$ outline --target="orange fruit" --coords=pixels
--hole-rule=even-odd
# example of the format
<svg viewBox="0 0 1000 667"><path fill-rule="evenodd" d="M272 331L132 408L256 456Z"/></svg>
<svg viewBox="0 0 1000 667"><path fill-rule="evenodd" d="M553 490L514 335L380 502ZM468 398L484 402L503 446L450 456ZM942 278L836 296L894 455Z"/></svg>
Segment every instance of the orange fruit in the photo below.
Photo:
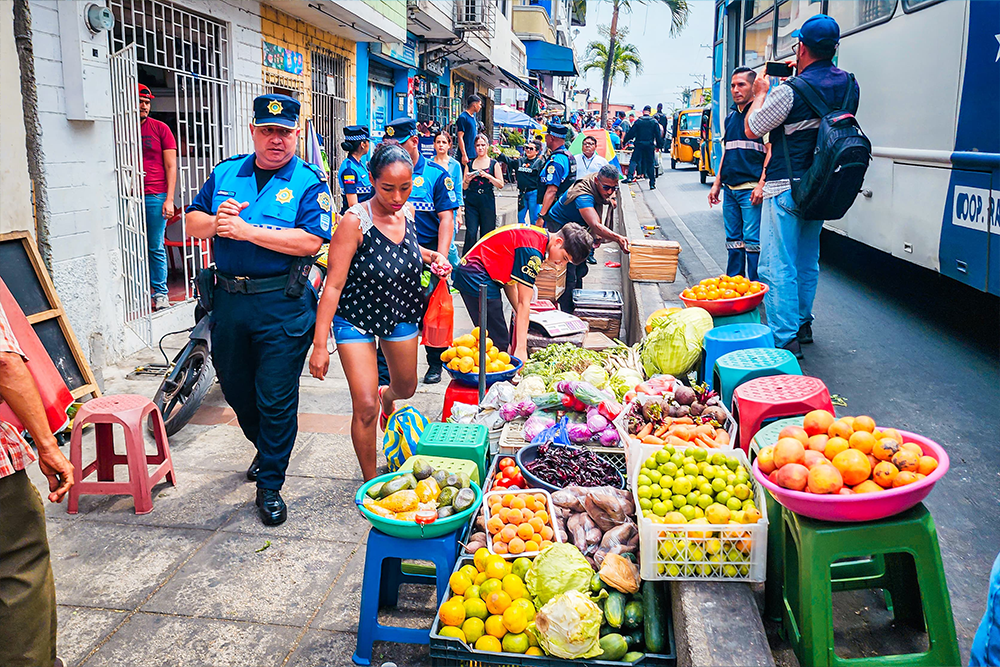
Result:
<svg viewBox="0 0 1000 667"><path fill-rule="evenodd" d="M908 449L912 451L919 457L924 455L923 451L919 444L912 442L906 442L901 445L901 449Z"/></svg>
<svg viewBox="0 0 1000 667"><path fill-rule="evenodd" d="M920 456L904 446L892 457L891 461L901 472L905 471L915 473L919 471L919 466Z"/></svg>
<svg viewBox="0 0 1000 667"><path fill-rule="evenodd" d="M508 546L508 552L512 554L519 554L524 552L525 548L525 542L521 538L515 537L509 541Z"/></svg>
<svg viewBox="0 0 1000 667"><path fill-rule="evenodd" d="M843 479L841 473L833 466L825 463L816 466L809 471L807 484L810 492L820 494L831 494L838 493L843 486Z"/></svg>
<svg viewBox="0 0 1000 667"><path fill-rule="evenodd" d="M485 600L488 611L492 614L502 614L510 606L512 601L509 594L501 590L491 593Z"/></svg>
<svg viewBox="0 0 1000 667"><path fill-rule="evenodd" d="M893 482L893 488L896 488L917 482L918 478L916 473L908 471L901 471L895 478Z"/></svg>
<svg viewBox="0 0 1000 667"><path fill-rule="evenodd" d="M856 417L853 421L852 428L856 431L863 431L871 433L875 430L876 425L874 420L868 416L863 415Z"/></svg>
<svg viewBox="0 0 1000 667"><path fill-rule="evenodd" d="M762 284L757 282L752 282L748 290L752 294L757 294L763 289Z"/></svg>
<svg viewBox="0 0 1000 667"><path fill-rule="evenodd" d="M510 509L507 514L506 521L508 524L512 524L517 525L521 523L523 519L523 515L521 509Z"/></svg>
<svg viewBox="0 0 1000 667"><path fill-rule="evenodd" d="M884 488L890 488L895 478L899 472L895 465L888 461L881 461L873 468L872 476L873 480L880 486Z"/></svg>
<svg viewBox="0 0 1000 667"><path fill-rule="evenodd" d="M853 432L853 428L843 419L835 421L831 424L827 432L830 437L838 437L848 440Z"/></svg>
<svg viewBox="0 0 1000 667"><path fill-rule="evenodd" d="M778 440L774 448L773 458L775 467L779 468L790 463L796 463L803 464L805 459L805 449L803 444L798 438L786 437Z"/></svg>
<svg viewBox="0 0 1000 667"><path fill-rule="evenodd" d="M867 480L853 487L853 492L857 494L879 492L883 490L875 481Z"/></svg>
<svg viewBox="0 0 1000 667"><path fill-rule="evenodd" d="M883 436L887 438L891 438L901 445L904 443L902 437L896 429L890 428L886 429L882 429Z"/></svg>
<svg viewBox="0 0 1000 667"><path fill-rule="evenodd" d="M517 532L517 536L524 540L530 540L530 539L534 533L534 529L529 523L523 523L518 526Z"/></svg>
<svg viewBox="0 0 1000 667"><path fill-rule="evenodd" d="M824 453L827 458L831 460L840 453L849 449L849 442L845 439L841 437L830 437L824 448Z"/></svg>
<svg viewBox="0 0 1000 667"><path fill-rule="evenodd" d="M865 454L870 454L874 446L877 442L873 435L869 431L860 430L854 432L849 439L849 444L851 448L858 450Z"/></svg>
<svg viewBox="0 0 1000 667"><path fill-rule="evenodd" d="M872 449L871 454L881 461L889 461L895 453L899 451L900 446L898 442L888 437L884 437L876 442Z"/></svg>
<svg viewBox="0 0 1000 667"><path fill-rule="evenodd" d="M921 456L918 462L918 472L924 475L928 475L936 469L938 465L938 461L932 457L924 455L926 456Z"/></svg>
<svg viewBox="0 0 1000 667"><path fill-rule="evenodd" d="M848 449L836 455L833 459L833 464L840 472L846 485L851 486L859 484L868 479L871 473L871 465L866 455L855 449Z"/></svg>

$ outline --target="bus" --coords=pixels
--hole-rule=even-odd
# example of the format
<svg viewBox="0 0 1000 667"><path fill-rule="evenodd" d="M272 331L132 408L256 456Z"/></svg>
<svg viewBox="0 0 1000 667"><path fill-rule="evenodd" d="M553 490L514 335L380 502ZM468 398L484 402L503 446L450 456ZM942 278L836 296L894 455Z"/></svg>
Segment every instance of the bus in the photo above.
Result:
<svg viewBox="0 0 1000 667"><path fill-rule="evenodd" d="M721 154L722 126L732 102L728 82L737 66L751 67L762 76L766 61L792 59L796 39L790 35L810 16L824 12L839 21L842 37L835 61L837 66L856 75L861 92L858 120L873 144L873 158L857 200L842 220L826 221L823 227L986 292L1000 296L1000 7L1000 3L971 0L720 0L716 5L713 51L711 160L716 171Z"/></svg>

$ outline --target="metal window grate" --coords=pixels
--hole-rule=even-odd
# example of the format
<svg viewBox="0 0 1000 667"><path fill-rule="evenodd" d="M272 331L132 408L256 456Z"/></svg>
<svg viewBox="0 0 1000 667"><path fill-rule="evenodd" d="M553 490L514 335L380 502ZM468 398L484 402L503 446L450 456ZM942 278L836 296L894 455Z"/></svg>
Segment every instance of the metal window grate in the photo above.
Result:
<svg viewBox="0 0 1000 667"><path fill-rule="evenodd" d="M333 196L340 196L339 181L335 177L341 163L346 156L340 145L343 129L347 123L349 99L348 84L351 77L350 64L345 57L325 51L314 49L310 53L312 85L311 98L312 103L311 116L316 132L321 136L331 170L330 186Z"/></svg>
<svg viewBox="0 0 1000 667"><path fill-rule="evenodd" d="M456 28L475 33L482 33L490 37L494 34L495 20L496 0L455 0L455 15L454 19Z"/></svg>

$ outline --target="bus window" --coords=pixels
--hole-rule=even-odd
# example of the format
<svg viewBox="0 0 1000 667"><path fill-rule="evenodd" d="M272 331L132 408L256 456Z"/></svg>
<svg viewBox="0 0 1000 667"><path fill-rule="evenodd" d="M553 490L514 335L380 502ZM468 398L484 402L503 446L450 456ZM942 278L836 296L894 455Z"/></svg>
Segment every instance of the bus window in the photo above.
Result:
<svg viewBox="0 0 1000 667"><path fill-rule="evenodd" d="M812 16L822 12L822 2L818 0L784 0L778 7L778 29L776 57L780 59L791 55L798 40L790 36L795 30L799 29L806 20Z"/></svg>
<svg viewBox="0 0 1000 667"><path fill-rule="evenodd" d="M745 26L744 33L744 47L743 64L748 67L754 68L773 58L773 11L769 10L751 23Z"/></svg>
<svg viewBox="0 0 1000 667"><path fill-rule="evenodd" d="M773 0L746 0L745 5L745 20L749 22L754 18L764 13L773 7Z"/></svg>
<svg viewBox="0 0 1000 667"><path fill-rule="evenodd" d="M897 0L864 0L860 2L853 0L829 0L827 13L838 22L842 35L846 34L889 19L894 12Z"/></svg>
<svg viewBox="0 0 1000 667"><path fill-rule="evenodd" d="M902 1L904 12L909 13L923 8L930 5L940 2L942 0L904 0Z"/></svg>

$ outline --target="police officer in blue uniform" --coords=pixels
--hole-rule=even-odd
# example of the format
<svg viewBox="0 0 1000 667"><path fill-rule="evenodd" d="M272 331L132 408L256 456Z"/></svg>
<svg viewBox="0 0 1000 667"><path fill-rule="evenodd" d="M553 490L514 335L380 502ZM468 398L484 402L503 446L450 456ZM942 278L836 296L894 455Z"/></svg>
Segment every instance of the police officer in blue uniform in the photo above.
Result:
<svg viewBox="0 0 1000 667"><path fill-rule="evenodd" d="M542 199L538 221L538 225L544 225L544 217L552 207L577 179L575 156L570 153L566 145L569 130L566 126L558 123L550 123L547 127L545 142L550 154L541 174Z"/></svg>
<svg viewBox="0 0 1000 667"><path fill-rule="evenodd" d="M454 188L459 187L450 176L445 168L421 155L419 151L419 138L416 131L416 123L412 118L402 117L389 122L385 128L385 138L395 141L408 152L414 165L412 187L408 202L414 206L417 238L421 246L447 256L451 245L454 226L454 215L459 206L458 196ZM427 384L440 382L443 365L440 357L445 348L426 347L428 368L423 381ZM388 384L388 368L380 356L380 384Z"/></svg>
<svg viewBox="0 0 1000 667"><path fill-rule="evenodd" d="M215 269L211 281L200 279L200 291L212 296L212 357L225 398L235 412L245 435L258 450L246 476L257 484L256 506L264 525L279 525L287 519L287 507L279 494L297 432L299 378L311 340L316 316L317 290L308 278L313 259L331 235L332 201L324 170L294 156L299 136L299 102L289 96L271 94L254 99L254 120L250 126L255 153L235 156L218 164L187 210L186 231L197 238L213 238Z"/></svg>
<svg viewBox="0 0 1000 667"><path fill-rule="evenodd" d="M366 158L370 147L368 126L352 125L344 128L345 141L341 143L341 147L347 154L338 171L338 179L343 197L340 215L344 214L350 206L369 200L373 195Z"/></svg>

